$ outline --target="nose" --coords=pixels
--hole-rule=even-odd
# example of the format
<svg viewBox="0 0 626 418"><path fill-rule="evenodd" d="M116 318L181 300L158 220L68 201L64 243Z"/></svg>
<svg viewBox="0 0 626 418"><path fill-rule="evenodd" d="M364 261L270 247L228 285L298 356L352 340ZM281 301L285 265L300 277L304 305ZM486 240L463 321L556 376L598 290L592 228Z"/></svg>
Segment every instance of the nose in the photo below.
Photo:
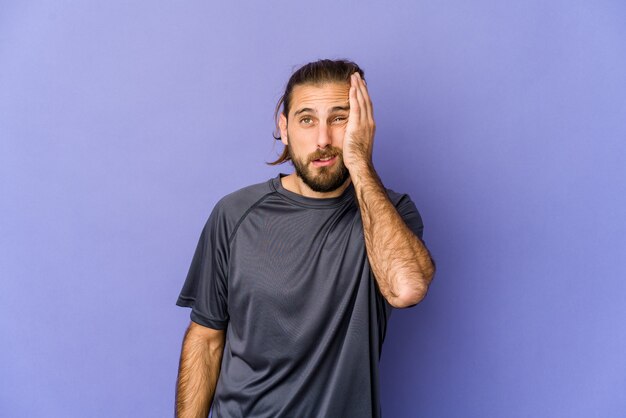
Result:
<svg viewBox="0 0 626 418"><path fill-rule="evenodd" d="M331 144L332 140L331 133L331 129L329 125L323 122L318 125L319 127L317 142L317 146L322 149L326 147Z"/></svg>

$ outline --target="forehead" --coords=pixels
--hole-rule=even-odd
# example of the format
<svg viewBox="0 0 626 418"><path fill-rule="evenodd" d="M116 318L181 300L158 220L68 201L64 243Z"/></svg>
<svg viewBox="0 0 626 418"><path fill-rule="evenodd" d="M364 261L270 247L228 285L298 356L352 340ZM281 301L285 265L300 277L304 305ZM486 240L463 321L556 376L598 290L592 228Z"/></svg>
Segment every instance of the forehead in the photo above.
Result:
<svg viewBox="0 0 626 418"><path fill-rule="evenodd" d="M295 86L292 91L290 114L294 113L300 109L305 108L310 108L318 112L324 112L331 108L338 106L344 106L349 103L349 94L350 84L334 82L317 85L307 84Z"/></svg>

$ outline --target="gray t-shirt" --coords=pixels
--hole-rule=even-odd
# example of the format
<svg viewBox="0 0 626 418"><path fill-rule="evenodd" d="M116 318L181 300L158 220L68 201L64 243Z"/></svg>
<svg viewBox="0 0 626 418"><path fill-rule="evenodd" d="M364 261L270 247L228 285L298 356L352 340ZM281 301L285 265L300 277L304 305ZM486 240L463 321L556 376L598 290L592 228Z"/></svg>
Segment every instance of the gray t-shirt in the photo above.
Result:
<svg viewBox="0 0 626 418"><path fill-rule="evenodd" d="M305 197L282 188L280 175L268 181L247 187L224 197L215 206L202 232L185 282L177 302L179 306L192 307L191 320L207 327L226 330L226 340L213 406L213 417L377 417L381 416L379 396L379 361L387 323L392 308L380 293L367 259L360 213L352 183L340 197L319 199ZM389 198L412 231L421 239L423 228L421 217L409 196L387 189Z"/></svg>

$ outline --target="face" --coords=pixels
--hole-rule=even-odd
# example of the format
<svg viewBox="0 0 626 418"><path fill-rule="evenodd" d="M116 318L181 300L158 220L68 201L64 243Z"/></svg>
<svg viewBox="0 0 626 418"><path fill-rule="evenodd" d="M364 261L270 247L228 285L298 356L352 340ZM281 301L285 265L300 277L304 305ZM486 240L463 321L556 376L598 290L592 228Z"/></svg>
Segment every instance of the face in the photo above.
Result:
<svg viewBox="0 0 626 418"><path fill-rule="evenodd" d="M291 104L287 118L281 114L279 122L282 141L285 145L289 145L289 152L298 177L309 187L316 192L331 192L343 185L349 177L349 172L343 162L342 151L343 141L349 113L349 91L350 85L346 83L328 83L320 85L297 85L292 91Z"/></svg>

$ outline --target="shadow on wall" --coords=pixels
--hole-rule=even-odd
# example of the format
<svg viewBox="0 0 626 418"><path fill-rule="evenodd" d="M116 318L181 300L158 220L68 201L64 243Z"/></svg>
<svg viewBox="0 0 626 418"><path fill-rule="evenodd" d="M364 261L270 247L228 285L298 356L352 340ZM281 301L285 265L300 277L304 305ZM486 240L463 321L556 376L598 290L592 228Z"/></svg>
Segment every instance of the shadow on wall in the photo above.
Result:
<svg viewBox="0 0 626 418"><path fill-rule="evenodd" d="M375 166L385 186L401 193L408 193L421 214L424 224L424 240L437 264L437 272L426 298L417 306L401 310L394 310L389 323L381 361L381 388L383 413L387 416L402 417L409 411L429 415L425 405L450 404L449 395L439 389L447 386L472 385L470 376L481 355L478 346L471 344L477 327L471 320L480 301L473 301L468 295L476 295L476 284L471 274L477 261L485 258L479 245L468 248L462 248L464 242L472 241L475 225L472 204L478 190L473 193L471 185L463 184L463 169L454 174L454 168L445 151L451 144L442 121L446 119L445 109L437 105L422 109L410 103L415 100L407 93L385 91L385 96L394 100L391 106L379 106L377 112L377 129L374 156ZM461 356L458 351L460 346L466 347ZM467 205L457 203L465 200Z"/></svg>

